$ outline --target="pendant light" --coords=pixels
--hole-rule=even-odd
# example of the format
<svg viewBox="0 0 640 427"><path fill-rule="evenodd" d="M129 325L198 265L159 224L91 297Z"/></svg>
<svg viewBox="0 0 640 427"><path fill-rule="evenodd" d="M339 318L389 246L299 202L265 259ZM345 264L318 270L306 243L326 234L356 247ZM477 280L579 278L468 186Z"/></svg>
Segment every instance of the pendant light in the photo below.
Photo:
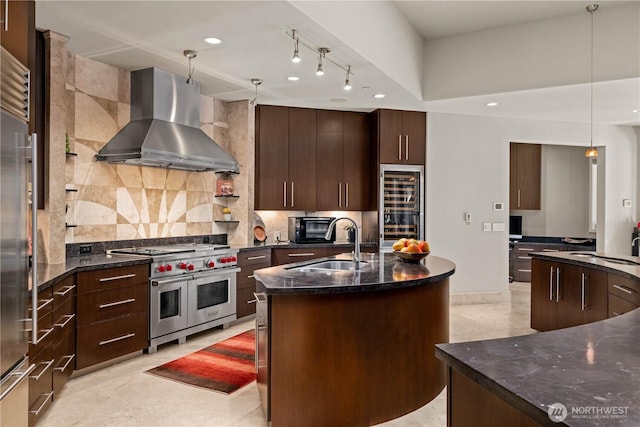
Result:
<svg viewBox="0 0 640 427"><path fill-rule="evenodd" d="M301 60L301 59L299 55L299 38L295 36L295 29L293 29L292 32L292 38L295 38L294 53L292 58L292 62L298 64Z"/></svg>
<svg viewBox="0 0 640 427"><path fill-rule="evenodd" d="M185 50L184 49L183 54L187 59L188 57L188 77L186 81L187 84L192 84L193 80L192 77L195 70L195 68L192 68L191 63L192 59L196 57L197 57L197 52L193 50Z"/></svg>
<svg viewBox="0 0 640 427"><path fill-rule="evenodd" d="M255 105L257 101L258 97L258 86L262 84L263 80L258 78L253 78L252 77L251 82L255 87L255 97L250 101L250 105Z"/></svg>
<svg viewBox="0 0 640 427"><path fill-rule="evenodd" d="M350 66L348 66L344 88L345 91L350 91L352 88L349 77L350 73Z"/></svg>
<svg viewBox="0 0 640 427"><path fill-rule="evenodd" d="M325 47L322 47L318 48L319 55L318 66L316 71L316 75L319 76L323 76L324 74L323 65L323 61L322 61L326 54L330 52L330 49Z"/></svg>
<svg viewBox="0 0 640 427"><path fill-rule="evenodd" d="M585 152L585 156L589 158L594 158L598 157L598 153L597 149L593 145L593 87L594 81L593 77L594 59L593 61L594 53L594 36L593 13L599 8L598 4L592 4L586 7L586 9L591 15L591 43L590 50L591 54L590 63L590 148Z"/></svg>

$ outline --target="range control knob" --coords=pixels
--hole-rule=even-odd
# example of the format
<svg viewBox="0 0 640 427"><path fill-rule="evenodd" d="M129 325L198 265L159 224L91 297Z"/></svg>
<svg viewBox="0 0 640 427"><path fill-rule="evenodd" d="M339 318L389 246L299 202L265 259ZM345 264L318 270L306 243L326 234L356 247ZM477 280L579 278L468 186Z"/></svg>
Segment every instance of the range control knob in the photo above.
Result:
<svg viewBox="0 0 640 427"><path fill-rule="evenodd" d="M187 269L187 264L184 262L180 262L179 264L179 268L182 269Z"/></svg>
<svg viewBox="0 0 640 427"><path fill-rule="evenodd" d="M232 256L231 259L232 262L237 262L237 258L236 256Z"/></svg>
<svg viewBox="0 0 640 427"><path fill-rule="evenodd" d="M170 264L166 264L165 266L165 270L169 272L170 271L172 271L172 265Z"/></svg>
<svg viewBox="0 0 640 427"><path fill-rule="evenodd" d="M226 263L227 261L226 257L221 257L220 259L219 257L219 262L222 263Z"/></svg>
<svg viewBox="0 0 640 427"><path fill-rule="evenodd" d="M161 265L157 267L157 271L163 273L161 272L165 272L165 266L163 265Z"/></svg>
<svg viewBox="0 0 640 427"><path fill-rule="evenodd" d="M216 265L215 264L213 260L211 260L207 262L207 266L210 268L212 268Z"/></svg>
<svg viewBox="0 0 640 427"><path fill-rule="evenodd" d="M189 264L187 267L188 270L190 271L194 270L194 266L193 264Z"/></svg>

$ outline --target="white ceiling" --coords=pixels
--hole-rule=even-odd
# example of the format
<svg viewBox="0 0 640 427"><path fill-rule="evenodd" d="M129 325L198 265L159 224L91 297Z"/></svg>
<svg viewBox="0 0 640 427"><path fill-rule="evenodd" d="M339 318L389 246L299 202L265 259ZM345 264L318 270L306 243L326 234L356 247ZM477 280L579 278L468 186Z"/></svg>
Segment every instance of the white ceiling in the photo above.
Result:
<svg viewBox="0 0 640 427"><path fill-rule="evenodd" d="M259 88L259 103L269 104L368 111L381 107L545 120L587 122L589 118L587 100L588 84L424 102L411 94L398 83L287 1L70 1L36 0L36 24L39 29L49 29L70 37L68 48L73 53L130 70L153 66L187 76L187 60L182 53L186 48L196 50L194 79L201 82L201 93L228 101L254 98L254 88L250 82L251 78L261 78L264 82ZM396 6L419 34L428 39L449 36L583 12L585 1L395 1ZM629 105L628 112L640 106L640 78L598 84L598 114L593 114L603 123L640 125L640 114L627 113L624 117L609 112L609 106ZM293 40L285 34L293 28L298 31L302 41L314 47L327 46L333 51L326 56L342 66L350 65L355 75L352 79L354 89L347 93L341 89L346 73L325 61L325 76L319 78L314 75L317 53L300 46L301 64L292 65ZM224 43L214 46L202 42L205 36L221 37ZM631 2L600 1L600 7L612 7ZM486 109L486 102L496 100L502 103L496 108ZM388 96L382 100L372 98L374 92L383 92ZM288 82L289 74L300 77L299 82Z"/></svg>

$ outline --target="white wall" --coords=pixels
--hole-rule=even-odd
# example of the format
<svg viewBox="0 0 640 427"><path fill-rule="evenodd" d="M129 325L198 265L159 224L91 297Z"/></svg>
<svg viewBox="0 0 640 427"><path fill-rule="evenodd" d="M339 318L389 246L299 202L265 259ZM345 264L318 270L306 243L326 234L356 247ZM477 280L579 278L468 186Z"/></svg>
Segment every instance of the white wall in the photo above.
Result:
<svg viewBox="0 0 640 427"><path fill-rule="evenodd" d="M427 135L427 236L434 254L449 258L457 264L457 270L452 279L451 293L504 291L508 289L508 232L482 232L482 222L504 222L508 229L508 209L501 212L492 212L492 201L503 201L507 207L509 202L509 141L569 145L585 145L589 134L588 125L567 123L500 119L437 113L429 113ZM621 204L621 194L637 194L638 176L637 172L638 140L632 128L615 126L594 126L594 143L605 140L606 154L598 161L607 162L604 200L606 212L606 223L602 225L605 235L603 245L606 250L616 252L630 243L621 231L628 227L625 211ZM464 223L463 212L472 212L473 222L469 225Z"/></svg>
<svg viewBox="0 0 640 427"><path fill-rule="evenodd" d="M589 232L588 216L589 188L589 161L584 155L584 147L552 145L542 145L541 174L541 210L515 210L510 213L514 215L523 215L523 234L529 236L566 237L592 237Z"/></svg>

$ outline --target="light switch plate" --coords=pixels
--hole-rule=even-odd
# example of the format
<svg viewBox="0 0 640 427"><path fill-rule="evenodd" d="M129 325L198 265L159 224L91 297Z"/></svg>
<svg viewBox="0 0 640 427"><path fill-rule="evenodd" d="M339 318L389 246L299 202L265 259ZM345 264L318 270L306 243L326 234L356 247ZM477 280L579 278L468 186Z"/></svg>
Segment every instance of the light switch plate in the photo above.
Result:
<svg viewBox="0 0 640 427"><path fill-rule="evenodd" d="M471 223L472 219L471 214L470 212L465 212L464 217L465 221L467 224Z"/></svg>
<svg viewBox="0 0 640 427"><path fill-rule="evenodd" d="M276 241L280 241L281 239L281 232L279 231L274 231L274 238Z"/></svg>
<svg viewBox="0 0 640 427"><path fill-rule="evenodd" d="M486 232L490 232L492 228L492 224L490 223L483 223L483 231Z"/></svg>
<svg viewBox="0 0 640 427"><path fill-rule="evenodd" d="M492 231L497 232L501 232L505 231L505 223L500 223L500 222L498 223L493 223L492 226Z"/></svg>
<svg viewBox="0 0 640 427"><path fill-rule="evenodd" d="M624 207L628 208L632 206L632 201L629 199L623 199L623 207Z"/></svg>

